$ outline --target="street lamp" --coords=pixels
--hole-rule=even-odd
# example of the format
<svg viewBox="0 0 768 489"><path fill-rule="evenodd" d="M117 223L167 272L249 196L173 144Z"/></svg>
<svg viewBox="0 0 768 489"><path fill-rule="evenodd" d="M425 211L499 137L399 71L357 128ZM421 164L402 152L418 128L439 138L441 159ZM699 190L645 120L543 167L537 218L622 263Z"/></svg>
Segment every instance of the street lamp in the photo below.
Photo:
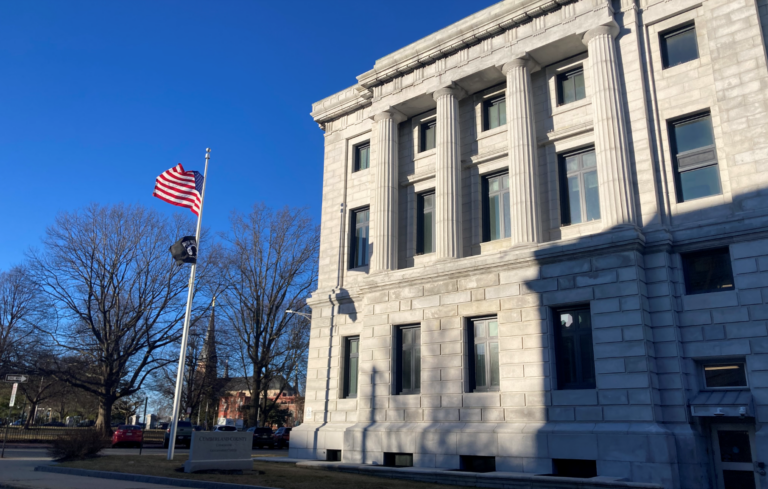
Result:
<svg viewBox="0 0 768 489"><path fill-rule="evenodd" d="M287 309L285 312L285 313L290 314L296 314L304 317L311 320L311 315L309 314Z"/></svg>

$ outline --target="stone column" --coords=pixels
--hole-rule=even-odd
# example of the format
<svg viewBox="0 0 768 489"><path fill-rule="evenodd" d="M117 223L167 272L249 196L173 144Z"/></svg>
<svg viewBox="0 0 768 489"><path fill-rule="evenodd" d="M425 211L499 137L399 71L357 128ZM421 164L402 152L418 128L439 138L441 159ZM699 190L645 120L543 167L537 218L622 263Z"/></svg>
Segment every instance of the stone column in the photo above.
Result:
<svg viewBox="0 0 768 489"><path fill-rule="evenodd" d="M375 144L375 160L372 165L375 173L374 192L372 210L373 225L372 234L373 251L371 272L394 270L397 268L398 224L398 188L399 184L398 175L398 124L404 120L404 116L393 109L389 109L374 116L377 132Z"/></svg>
<svg viewBox="0 0 768 489"><path fill-rule="evenodd" d="M538 186L537 146L536 142L531 89L531 70L536 64L529 58L525 56L513 60L503 65L502 70L507 79L506 100L509 158L509 178L511 229L511 245L531 245L540 242L540 237L537 198Z"/></svg>
<svg viewBox="0 0 768 489"><path fill-rule="evenodd" d="M592 86L591 94L594 111L594 128L601 212L601 219L604 229L620 226L636 226L637 217L628 149L627 125L624 111L614 38L618 33L618 27L614 25L594 27L584 35L583 42L587 45Z"/></svg>
<svg viewBox="0 0 768 489"><path fill-rule="evenodd" d="M462 172L460 155L459 108L458 100L463 95L463 90L457 87L440 88L432 94L437 104L436 113L436 257L441 258L460 258L462 253L462 244L461 176Z"/></svg>

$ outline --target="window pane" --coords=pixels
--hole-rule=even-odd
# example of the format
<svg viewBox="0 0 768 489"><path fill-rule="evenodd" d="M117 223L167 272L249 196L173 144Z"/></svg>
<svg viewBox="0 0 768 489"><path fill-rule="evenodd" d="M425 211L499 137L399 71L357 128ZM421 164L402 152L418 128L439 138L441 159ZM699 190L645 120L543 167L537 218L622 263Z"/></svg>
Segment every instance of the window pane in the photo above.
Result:
<svg viewBox="0 0 768 489"><path fill-rule="evenodd" d="M497 337L498 335L498 322L496 321L489 321L488 324L488 336L491 337Z"/></svg>
<svg viewBox="0 0 768 489"><path fill-rule="evenodd" d="M402 338L403 345L410 345L412 342L413 329L403 329L402 332L403 340Z"/></svg>
<svg viewBox="0 0 768 489"><path fill-rule="evenodd" d="M695 29L688 29L682 32L670 34L665 37L664 41L666 44L666 67L672 67L698 58L698 53Z"/></svg>
<svg viewBox="0 0 768 489"><path fill-rule="evenodd" d="M600 213L599 192L597 174L596 170L591 172L584 173L585 196L586 212L586 221L590 221L600 219Z"/></svg>
<svg viewBox="0 0 768 489"><path fill-rule="evenodd" d="M693 294L733 289L734 285L729 251L725 249L719 249L681 255L685 278L686 294Z"/></svg>
<svg viewBox="0 0 768 489"><path fill-rule="evenodd" d="M718 430L718 438L722 462L752 463L751 448L748 431L732 431Z"/></svg>
<svg viewBox="0 0 768 489"><path fill-rule="evenodd" d="M475 384L478 388L482 387L486 387L486 372L485 368L486 363L485 354L485 344L475 344Z"/></svg>
<svg viewBox="0 0 768 489"><path fill-rule="evenodd" d="M489 191L491 192L495 192L499 190L500 188L500 179L499 177L495 177L490 179L489 180Z"/></svg>
<svg viewBox="0 0 768 489"><path fill-rule="evenodd" d="M475 338L484 338L485 336L485 324L482 322L478 322L474 323L474 334Z"/></svg>
<svg viewBox="0 0 768 489"><path fill-rule="evenodd" d="M565 77L562 81L562 89L563 99L562 103L567 104L575 101L576 99L574 81L571 77Z"/></svg>
<svg viewBox="0 0 768 489"><path fill-rule="evenodd" d="M504 99L498 104L499 110L499 115L500 125L505 125L507 121L506 120L506 99Z"/></svg>
<svg viewBox="0 0 768 489"><path fill-rule="evenodd" d="M421 368L420 357L420 346L416 346L413 351L413 359L414 357L413 366L413 370L414 382L413 389L420 389L420 372Z"/></svg>
<svg viewBox="0 0 768 489"><path fill-rule="evenodd" d="M509 175L503 175L501 178L502 183L502 187L503 189L507 189L509 186Z"/></svg>
<svg viewBox="0 0 768 489"><path fill-rule="evenodd" d="M711 117L708 116L703 118L687 122L674 125L674 135L677 153L681 153L714 144Z"/></svg>
<svg viewBox="0 0 768 489"><path fill-rule="evenodd" d="M496 386L500 385L499 374L499 345L496 341L488 344L489 349L490 363L490 386Z"/></svg>
<svg viewBox="0 0 768 489"><path fill-rule="evenodd" d="M434 206L434 194L428 194L423 196L424 202L424 208L427 209L432 209Z"/></svg>
<svg viewBox="0 0 768 489"><path fill-rule="evenodd" d="M424 214L423 245L423 253L430 253L434 252L433 241L433 211Z"/></svg>
<svg viewBox="0 0 768 489"><path fill-rule="evenodd" d="M581 201L578 175L567 178L568 186L568 192L570 212L570 224L582 223L581 214Z"/></svg>
<svg viewBox="0 0 768 489"><path fill-rule="evenodd" d="M582 161L582 167L587 168L596 167L596 154L594 151L590 151L581 155Z"/></svg>
<svg viewBox="0 0 768 489"><path fill-rule="evenodd" d="M489 198L489 213L490 235L490 240L498 240L501 236L501 223L500 218L499 197L500 196L496 195ZM499 181L496 181L497 186Z"/></svg>
<svg viewBox="0 0 768 489"><path fill-rule="evenodd" d="M511 237L511 220L510 216L511 212L510 205L510 195L508 191L507 191L502 194L503 198L503 204L504 226L504 237L507 238Z"/></svg>
<svg viewBox="0 0 768 489"><path fill-rule="evenodd" d="M434 122L429 122L422 125L422 135L421 150L426 151L435 148L435 144L436 122L432 121Z"/></svg>
<svg viewBox="0 0 768 489"><path fill-rule="evenodd" d="M680 184L682 195L682 200L686 201L713 195L717 195L721 193L718 164L707 167L680 173Z"/></svg>
<svg viewBox="0 0 768 489"><path fill-rule="evenodd" d="M558 382L561 386L560 387L577 382L576 373L576 360L574 338L573 336L564 336L566 337L561 337L560 342L561 347L557 359L559 363L560 367Z"/></svg>
<svg viewBox="0 0 768 489"><path fill-rule="evenodd" d="M357 393L358 375L358 359L358 357L350 358L349 365L349 380L348 393L350 397L354 397Z"/></svg>
<svg viewBox="0 0 768 489"><path fill-rule="evenodd" d="M571 171L575 171L579 169L579 157L577 156L566 157L565 162L566 168L566 172L570 173Z"/></svg>
<svg viewBox="0 0 768 489"><path fill-rule="evenodd" d="M356 158L357 162L357 166L356 170L361 170L369 168L370 145L366 144L365 145L361 145L356 148L357 150Z"/></svg>
<svg viewBox="0 0 768 489"><path fill-rule="evenodd" d="M403 390L408 390L412 389L411 381L412 375L412 353L410 349L402 350L402 386Z"/></svg>
<svg viewBox="0 0 768 489"><path fill-rule="evenodd" d="M358 352L359 341L357 340L351 340L349 346L350 344L350 354L357 354Z"/></svg>
<svg viewBox="0 0 768 489"><path fill-rule="evenodd" d="M499 127L500 123L499 116L499 109L498 105L491 105L488 109L488 126L490 130L494 128Z"/></svg>
<svg viewBox="0 0 768 489"><path fill-rule="evenodd" d="M732 364L730 365L712 365L704 367L706 386L710 388L717 387L746 387L747 385L744 364Z"/></svg>
<svg viewBox="0 0 768 489"><path fill-rule="evenodd" d="M579 335L580 347L581 376L580 383L585 384L595 382L595 364L594 359L592 333Z"/></svg>
<svg viewBox="0 0 768 489"><path fill-rule="evenodd" d="M584 78L584 73L582 72L578 74L573 77L574 81L574 85L575 99L578 100L584 99L586 96Z"/></svg>

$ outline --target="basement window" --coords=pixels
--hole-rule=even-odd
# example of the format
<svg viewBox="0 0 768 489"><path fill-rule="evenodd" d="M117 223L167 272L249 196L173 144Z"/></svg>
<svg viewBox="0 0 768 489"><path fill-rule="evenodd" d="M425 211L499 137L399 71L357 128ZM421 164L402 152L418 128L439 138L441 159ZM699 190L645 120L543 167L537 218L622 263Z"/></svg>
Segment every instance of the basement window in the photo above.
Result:
<svg viewBox="0 0 768 489"><path fill-rule="evenodd" d="M332 450L330 449L326 451L326 461L339 462L341 462L341 457L342 451L340 450Z"/></svg>
<svg viewBox="0 0 768 489"><path fill-rule="evenodd" d="M720 248L681 254L682 265L686 291L687 295L724 291L734 289L734 283L729 248Z"/></svg>
<svg viewBox="0 0 768 489"><path fill-rule="evenodd" d="M460 456L460 470L462 471L480 473L495 472L496 470L495 457L487 456Z"/></svg>
<svg viewBox="0 0 768 489"><path fill-rule="evenodd" d="M409 453L394 453L384 452L384 465L391 467L413 467L413 454Z"/></svg>
<svg viewBox="0 0 768 489"><path fill-rule="evenodd" d="M744 363L735 362L729 363L707 364L702 366L704 378L704 382L707 389L737 388L742 387L748 387L747 378Z"/></svg>
<svg viewBox="0 0 768 489"><path fill-rule="evenodd" d="M559 459L553 459L553 475L558 477L589 478L597 477L596 460Z"/></svg>

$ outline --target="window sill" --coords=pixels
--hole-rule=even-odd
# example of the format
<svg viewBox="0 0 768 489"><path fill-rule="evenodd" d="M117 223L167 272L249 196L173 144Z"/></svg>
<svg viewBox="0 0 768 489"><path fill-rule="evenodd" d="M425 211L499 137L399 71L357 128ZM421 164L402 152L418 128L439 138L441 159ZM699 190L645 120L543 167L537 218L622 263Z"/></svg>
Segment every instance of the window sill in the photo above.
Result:
<svg viewBox="0 0 768 489"><path fill-rule="evenodd" d="M495 136L499 134L507 132L507 124L488 130L484 130L479 133L477 137L477 141L479 141L491 137Z"/></svg>
<svg viewBox="0 0 768 489"><path fill-rule="evenodd" d="M501 238L501 239L490 241L480 243L480 253L482 254L491 253L506 249L511 248L511 238Z"/></svg>
<svg viewBox="0 0 768 489"><path fill-rule="evenodd" d="M675 76L679 74L684 73L690 70L696 70L701 67L701 57L673 66L669 67L661 67L661 73L662 77Z"/></svg>
<svg viewBox="0 0 768 489"><path fill-rule="evenodd" d="M433 149L421 152L416 153L414 157L414 161L416 161L433 156L436 154L436 148L433 148Z"/></svg>
<svg viewBox="0 0 768 489"><path fill-rule="evenodd" d="M598 233L603 230L603 226L601 220L593 220L585 223L573 224L559 227L560 239L570 239Z"/></svg>
<svg viewBox="0 0 768 489"><path fill-rule="evenodd" d="M591 105L591 99L588 95L586 98L570 103L562 105L557 105L552 108L552 112L551 114L553 117L567 112L581 108L586 106Z"/></svg>

